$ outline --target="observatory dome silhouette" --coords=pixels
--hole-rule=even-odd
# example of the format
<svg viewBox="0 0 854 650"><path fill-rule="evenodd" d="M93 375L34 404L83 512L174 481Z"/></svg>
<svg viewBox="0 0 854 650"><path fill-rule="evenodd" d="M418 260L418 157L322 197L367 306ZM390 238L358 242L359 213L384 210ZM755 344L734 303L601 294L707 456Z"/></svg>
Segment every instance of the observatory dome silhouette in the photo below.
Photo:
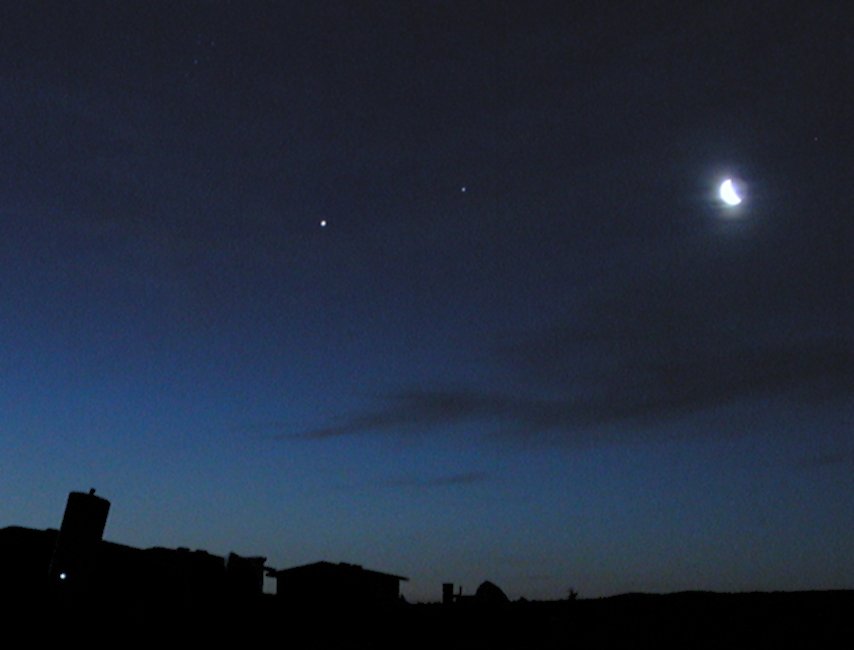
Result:
<svg viewBox="0 0 854 650"><path fill-rule="evenodd" d="M510 602L508 598L501 588L489 581L484 581L476 590L474 598L479 604L488 605L498 605Z"/></svg>

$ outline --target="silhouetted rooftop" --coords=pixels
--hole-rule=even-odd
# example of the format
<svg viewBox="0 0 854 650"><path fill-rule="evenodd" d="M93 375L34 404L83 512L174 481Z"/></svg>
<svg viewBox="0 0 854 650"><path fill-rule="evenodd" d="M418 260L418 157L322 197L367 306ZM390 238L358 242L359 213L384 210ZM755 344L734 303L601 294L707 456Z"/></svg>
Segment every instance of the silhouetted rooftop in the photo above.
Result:
<svg viewBox="0 0 854 650"><path fill-rule="evenodd" d="M353 574L379 576L405 581L408 581L408 578L396 575L364 568L360 565L341 562L336 564L328 561L317 562L285 569L272 571L269 575L278 576L282 574L309 573L320 573Z"/></svg>

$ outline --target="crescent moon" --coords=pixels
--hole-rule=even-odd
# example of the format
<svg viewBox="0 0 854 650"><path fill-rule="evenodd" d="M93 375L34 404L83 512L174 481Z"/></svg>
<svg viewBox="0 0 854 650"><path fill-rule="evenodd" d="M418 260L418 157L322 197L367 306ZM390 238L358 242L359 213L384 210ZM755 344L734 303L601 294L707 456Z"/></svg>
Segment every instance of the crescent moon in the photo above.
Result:
<svg viewBox="0 0 854 650"><path fill-rule="evenodd" d="M732 179L727 179L720 185L719 194L723 202L730 206L734 206L738 205L742 202L742 198L739 195L733 183Z"/></svg>

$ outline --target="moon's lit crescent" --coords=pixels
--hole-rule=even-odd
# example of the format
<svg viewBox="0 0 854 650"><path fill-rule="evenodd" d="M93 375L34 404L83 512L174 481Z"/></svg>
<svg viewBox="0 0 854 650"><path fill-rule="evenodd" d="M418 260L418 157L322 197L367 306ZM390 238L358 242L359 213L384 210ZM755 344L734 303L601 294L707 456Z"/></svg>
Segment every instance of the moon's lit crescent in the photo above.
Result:
<svg viewBox="0 0 854 650"><path fill-rule="evenodd" d="M729 206L734 206L738 205L742 202L742 198L738 194L735 187L734 187L732 179L726 179L721 185L719 191L720 198Z"/></svg>

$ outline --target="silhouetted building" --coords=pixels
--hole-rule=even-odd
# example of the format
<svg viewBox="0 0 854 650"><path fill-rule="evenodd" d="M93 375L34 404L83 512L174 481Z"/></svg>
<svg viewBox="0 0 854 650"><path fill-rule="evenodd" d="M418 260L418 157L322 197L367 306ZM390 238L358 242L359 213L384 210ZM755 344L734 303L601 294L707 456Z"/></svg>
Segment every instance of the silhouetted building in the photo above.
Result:
<svg viewBox="0 0 854 650"><path fill-rule="evenodd" d="M38 610L46 606L56 606L62 609L93 606L113 613L133 611L149 618L166 612L177 613L256 601L263 593L264 557L244 557L231 553L227 559L201 550L159 548L141 549L102 540L110 504L92 491L88 493L73 492L69 495L60 530L37 530L20 527L0 528L0 611Z"/></svg>
<svg viewBox="0 0 854 650"><path fill-rule="evenodd" d="M409 579L399 576L366 569L358 565L343 563L336 564L322 561L315 563L272 572L277 582L276 596L284 603L292 606L315 607L372 607L398 604L400 601L399 583Z"/></svg>
<svg viewBox="0 0 854 650"><path fill-rule="evenodd" d="M58 530L37 530L15 526L0 529L0 602L5 608L11 605L19 606L30 606L44 596L48 582L48 570L58 536Z"/></svg>
<svg viewBox="0 0 854 650"><path fill-rule="evenodd" d="M150 599L170 607L177 608L208 606L219 602L226 593L225 559L202 550L192 550L185 548L172 549L156 547L144 550L142 559L146 574L144 584Z"/></svg>
<svg viewBox="0 0 854 650"><path fill-rule="evenodd" d="M266 557L243 557L231 552L226 560L226 576L229 594L233 597L242 598L251 598L261 595L263 590Z"/></svg>

